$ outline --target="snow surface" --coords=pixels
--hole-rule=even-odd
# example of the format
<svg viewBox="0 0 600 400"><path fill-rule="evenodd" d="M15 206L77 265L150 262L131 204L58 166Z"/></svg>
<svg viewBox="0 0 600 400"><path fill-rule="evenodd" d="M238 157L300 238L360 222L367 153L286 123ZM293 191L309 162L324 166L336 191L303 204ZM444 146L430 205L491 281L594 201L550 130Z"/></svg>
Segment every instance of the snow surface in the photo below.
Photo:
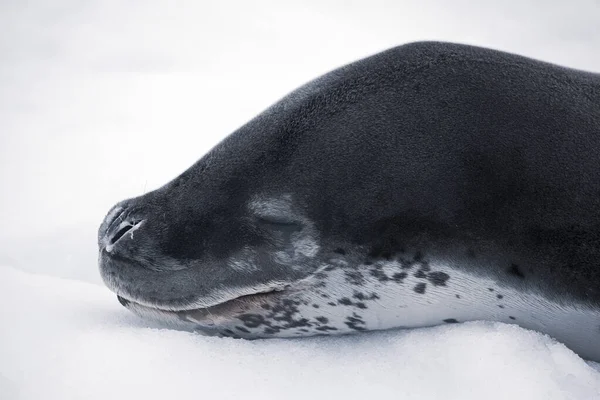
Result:
<svg viewBox="0 0 600 400"><path fill-rule="evenodd" d="M97 269L96 228L114 202L154 189L180 173L226 135L297 86L337 66L404 42L429 39L484 45L582 69L600 71L600 2L595 0L561 1L534 0L480 1L406 0L402 1L276 0L231 1L90 0L85 2L32 0L0 2L0 263L0 327L0 399L39 399L232 398L295 398L598 399L600 365L583 361L563 346L539 334L500 324L474 323L403 332L390 332L331 339L248 341L211 338L150 326L122 308L101 282Z"/></svg>
<svg viewBox="0 0 600 400"><path fill-rule="evenodd" d="M188 332L160 329L148 325L120 306L113 295L98 285L20 272L11 268L0 268L0 320L11 322L0 334L0 389L1 399L168 399L172 398L249 399L392 399L544 399L600 399L600 367L597 371L564 346L541 334L498 323L474 323L425 329L354 335L346 337L253 341L207 337Z"/></svg>

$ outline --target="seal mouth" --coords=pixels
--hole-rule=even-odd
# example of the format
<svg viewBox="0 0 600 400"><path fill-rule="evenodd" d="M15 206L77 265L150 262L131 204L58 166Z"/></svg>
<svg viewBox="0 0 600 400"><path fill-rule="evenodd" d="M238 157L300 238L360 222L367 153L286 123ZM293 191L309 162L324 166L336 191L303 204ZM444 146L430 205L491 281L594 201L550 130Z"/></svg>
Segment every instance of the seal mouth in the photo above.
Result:
<svg viewBox="0 0 600 400"><path fill-rule="evenodd" d="M214 327L228 321L236 315L262 306L289 292L288 288L284 289L277 288L271 290L249 294L239 296L211 306L180 310L175 310L140 304L132 300L126 299L119 295L117 295L118 302L131 311L143 317L148 317L166 322L170 322L180 326L182 324L187 325L191 324L207 327Z"/></svg>
<svg viewBox="0 0 600 400"><path fill-rule="evenodd" d="M192 303L187 306L159 305L141 300L126 298L121 295L117 294L118 301L126 308L141 317L146 318L178 328L198 330L208 333L218 334L218 328L231 324L232 320L243 314L253 314L260 313L277 305L280 301L290 298L295 298L303 291L315 285L318 272L328 266L324 265L309 275L293 282L273 282L250 289L240 290L237 295L224 298L220 301L204 305L196 303Z"/></svg>

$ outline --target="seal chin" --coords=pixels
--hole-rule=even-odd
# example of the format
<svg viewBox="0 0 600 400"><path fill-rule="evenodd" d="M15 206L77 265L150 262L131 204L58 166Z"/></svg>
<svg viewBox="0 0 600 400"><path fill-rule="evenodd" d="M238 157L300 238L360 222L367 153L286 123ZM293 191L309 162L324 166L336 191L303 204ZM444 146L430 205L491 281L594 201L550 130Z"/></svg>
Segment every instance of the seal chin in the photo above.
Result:
<svg viewBox="0 0 600 400"><path fill-rule="evenodd" d="M142 317L147 318L174 326L186 328L191 328L203 330L209 330L226 324L240 314L261 308L273 302L282 296L285 296L288 289L272 289L274 290L244 295L207 307L193 308L181 310L174 310L140 304L134 301L126 299L117 294L118 301L129 310Z"/></svg>

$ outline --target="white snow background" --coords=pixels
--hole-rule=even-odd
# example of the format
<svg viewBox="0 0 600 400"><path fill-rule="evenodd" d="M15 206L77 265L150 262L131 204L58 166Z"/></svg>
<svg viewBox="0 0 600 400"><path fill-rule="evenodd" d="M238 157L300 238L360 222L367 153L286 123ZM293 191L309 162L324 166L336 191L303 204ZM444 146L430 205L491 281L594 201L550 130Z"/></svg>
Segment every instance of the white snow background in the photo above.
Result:
<svg viewBox="0 0 600 400"><path fill-rule="evenodd" d="M211 338L149 324L125 310L101 283L96 264L96 229L109 207L119 200L157 188L184 170L226 135L297 86L340 65L404 42L427 39L454 41L502 49L577 68L600 71L600 2L592 0L470 1L274 1L70 1L0 1L0 399L299 399L600 399L600 364L584 361L566 347L541 334L503 324L471 323L408 331L394 331L334 338L251 341Z"/></svg>

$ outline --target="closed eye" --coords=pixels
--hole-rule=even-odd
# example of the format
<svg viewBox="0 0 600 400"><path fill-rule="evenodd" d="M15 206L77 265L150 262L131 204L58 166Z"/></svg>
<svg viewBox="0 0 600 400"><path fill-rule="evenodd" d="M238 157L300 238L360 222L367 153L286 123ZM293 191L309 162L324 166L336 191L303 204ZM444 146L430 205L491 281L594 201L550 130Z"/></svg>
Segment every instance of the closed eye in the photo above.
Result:
<svg viewBox="0 0 600 400"><path fill-rule="evenodd" d="M303 227L302 222L283 218L279 216L257 216L256 219L259 225L265 226L267 228L275 230L278 230L290 233L300 231L301 231Z"/></svg>

